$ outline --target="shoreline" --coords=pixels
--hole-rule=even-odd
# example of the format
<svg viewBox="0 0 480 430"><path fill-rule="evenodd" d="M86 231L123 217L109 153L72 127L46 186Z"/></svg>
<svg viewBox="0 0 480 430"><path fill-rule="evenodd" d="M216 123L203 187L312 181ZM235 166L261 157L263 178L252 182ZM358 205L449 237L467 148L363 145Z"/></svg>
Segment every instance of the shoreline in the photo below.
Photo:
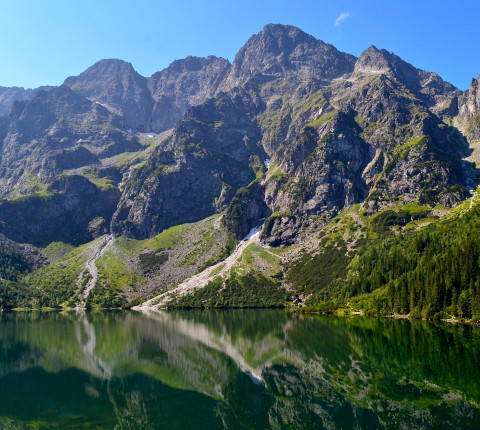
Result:
<svg viewBox="0 0 480 430"><path fill-rule="evenodd" d="M157 310L157 311L164 312L180 310L186 311L193 310L201 310L205 311L214 310L245 310L249 309L261 311L275 309L282 310L299 315L328 315L340 317L354 316L399 319L406 319L414 321L420 321L441 322L453 324L463 324L480 327L480 321L474 322L470 319L464 319L451 317L439 319L415 318L407 314L390 314L386 315L366 314L361 311L332 310L328 311L309 311L298 308L293 309L289 307L265 307L237 308L234 307L230 308L211 308L207 309L203 308L177 309L174 308ZM88 311L100 312L105 311L131 311L143 313L144 309L135 309L135 307L125 308L94 308L90 309L84 308L51 308L47 307L45 308L32 309L26 308L16 308L6 309L0 308L0 313L15 312L71 312L80 313Z"/></svg>
<svg viewBox="0 0 480 430"><path fill-rule="evenodd" d="M375 317L380 318L405 319L415 321L419 321L442 322L453 324L465 324L480 327L480 321L474 322L470 319L454 318L455 317L436 319L430 318L415 318L407 314L389 314L385 315L371 314L366 314L361 311L347 311L343 310L319 311L303 311L302 308L298 308L293 311L294 313L308 315L332 315L340 317L349 316Z"/></svg>

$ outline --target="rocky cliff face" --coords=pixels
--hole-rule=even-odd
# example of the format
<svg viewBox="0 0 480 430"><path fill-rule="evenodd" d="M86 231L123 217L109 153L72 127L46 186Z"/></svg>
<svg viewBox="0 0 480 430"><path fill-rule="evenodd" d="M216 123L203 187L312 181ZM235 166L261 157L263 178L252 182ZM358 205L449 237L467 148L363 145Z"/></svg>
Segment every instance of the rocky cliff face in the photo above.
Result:
<svg viewBox="0 0 480 430"><path fill-rule="evenodd" d="M293 26L275 25L271 24L266 26L260 33L252 37L238 53L228 75L220 88L224 90L230 90L241 85L256 76L261 75L284 79L290 78L325 81L333 79L351 71L356 59L351 55L340 52L334 47L314 38Z"/></svg>
<svg viewBox="0 0 480 430"><path fill-rule="evenodd" d="M142 147L135 138L122 130L124 128L123 119L97 103L88 100L65 86L39 93L35 99L15 104L9 116L2 147L2 155L0 165L0 191L4 197L15 191L21 194L28 194L39 190L48 184L66 169L96 163L96 157L110 156L129 151L138 151ZM54 166L48 162L51 155L61 156L62 161Z"/></svg>
<svg viewBox="0 0 480 430"><path fill-rule="evenodd" d="M459 107L459 115L458 119L459 125L467 138L472 141L480 141L480 86L479 82L480 78L472 79L472 81L469 89L459 97L458 105Z"/></svg>
<svg viewBox="0 0 480 430"><path fill-rule="evenodd" d="M188 57L147 78L140 76L129 63L117 60L101 60L77 77L69 77L61 87L38 93L33 100L15 103L9 115L0 117L1 158L0 163L0 193L9 200L0 205L0 219L5 221L3 233L19 240L47 241L53 232L77 244L111 228L115 234L139 238L151 237L169 226L201 219L226 210L224 223L238 239L267 220L262 235L264 241L278 246L297 242L312 220L328 220L346 207L359 203L367 214L411 202L434 206L438 204L450 206L467 197L476 173L474 167L462 161L469 153L468 140L477 139L478 81L464 94L435 74L417 69L390 52L370 47L357 59L291 26L269 25L252 37L238 53L232 65L225 59ZM14 214L17 208L27 211L41 198L42 222L20 217L16 227ZM79 233L74 237L59 227L72 218ZM450 124L462 122L464 135ZM71 182L76 185L60 187L56 184Z"/></svg>
<svg viewBox="0 0 480 430"><path fill-rule="evenodd" d="M90 168L101 164L100 159L128 151L137 151L142 148L136 138L123 131L123 119L97 103L88 100L67 87L63 86L51 90L39 92L34 100L15 103L5 124L0 164L0 192L5 199L0 203L0 218L5 235L15 240L38 244L47 244L53 240L63 240L78 244L90 240L97 234L107 231L110 220L120 197L120 192L111 181L88 180L87 175L75 176L75 169ZM95 219L102 219L102 226L95 234L88 224Z"/></svg>
<svg viewBox="0 0 480 430"><path fill-rule="evenodd" d="M219 86L230 69L230 64L226 59L210 56L207 58L191 57L181 60L174 61L169 67L151 76L148 80L148 86L151 92L154 103L151 115L151 131L160 132L174 127L190 107L203 103L216 92Z"/></svg>
<svg viewBox="0 0 480 430"><path fill-rule="evenodd" d="M153 100L147 85L147 79L138 74L130 63L119 60L101 60L76 77L70 77L65 80L64 84L79 94L91 100L101 104L124 119L125 128L137 131L150 131L150 115L153 105Z"/></svg>
<svg viewBox="0 0 480 430"><path fill-rule="evenodd" d="M121 194L116 188L100 189L83 176L68 176L58 180L49 186L46 193L39 195L32 195L12 200L4 200L0 202L0 232L6 236L20 243L30 243L44 247L53 241L61 241L77 245L88 242L99 236L108 232L109 228L108 223L117 206Z"/></svg>
<svg viewBox="0 0 480 430"><path fill-rule="evenodd" d="M155 150L145 165L133 171L125 183L122 199L113 220L114 231L118 234L125 234L139 238L145 238L173 225L199 220L224 209L234 195L236 190L254 180L257 172L263 169L262 160L267 157L259 144L260 133L255 124L250 120L243 100L225 96L211 100L200 106L191 108L175 129L172 135Z"/></svg>
<svg viewBox="0 0 480 430"><path fill-rule="evenodd" d="M455 111L441 110L445 103L456 103L459 91L436 75L416 69L389 52L371 47L364 52L347 74L332 81L308 80L304 65L298 75L265 77L261 74L249 80L247 86L262 102L255 116L262 132L262 145L271 159L268 171L263 179L264 199L273 215L262 237L268 241L268 231L276 231L271 243L282 243L278 231L283 229L289 238L284 240L289 243L305 222L305 216L331 217L344 208L362 202L365 210L374 212L386 207L414 201L435 205L440 204L451 205L467 197L467 177L474 172L461 162L468 149L456 131L441 121L440 113L446 117Z"/></svg>
<svg viewBox="0 0 480 430"><path fill-rule="evenodd" d="M39 87L35 89L25 89L22 87L0 87L0 115L5 115L9 113L13 105L17 101L21 101L30 100L34 98L39 91L44 91L54 88L50 86L45 86Z"/></svg>
<svg viewBox="0 0 480 430"><path fill-rule="evenodd" d="M480 109L480 98L479 79L472 79L470 87L459 99L459 113L463 118L469 119L473 117L479 113Z"/></svg>

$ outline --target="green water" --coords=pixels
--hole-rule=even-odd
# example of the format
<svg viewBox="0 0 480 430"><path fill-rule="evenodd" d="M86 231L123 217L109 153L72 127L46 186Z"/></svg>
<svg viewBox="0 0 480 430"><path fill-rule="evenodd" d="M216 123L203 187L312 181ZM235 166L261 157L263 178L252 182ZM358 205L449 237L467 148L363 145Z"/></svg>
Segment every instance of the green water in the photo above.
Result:
<svg viewBox="0 0 480 430"><path fill-rule="evenodd" d="M439 324L416 321L367 318L303 317L279 311L240 311L171 312L146 315L130 312L85 313L0 313L0 429L244 429L325 429L480 429L480 329L462 325Z"/></svg>

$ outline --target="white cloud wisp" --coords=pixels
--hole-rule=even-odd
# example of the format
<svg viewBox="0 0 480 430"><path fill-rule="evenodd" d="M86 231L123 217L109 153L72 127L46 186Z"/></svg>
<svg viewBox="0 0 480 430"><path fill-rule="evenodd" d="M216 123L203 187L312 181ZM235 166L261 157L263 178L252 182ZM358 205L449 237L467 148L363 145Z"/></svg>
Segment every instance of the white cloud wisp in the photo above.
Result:
<svg viewBox="0 0 480 430"><path fill-rule="evenodd" d="M348 12L342 12L337 18L335 21L334 26L336 27L338 26L350 16L350 13Z"/></svg>

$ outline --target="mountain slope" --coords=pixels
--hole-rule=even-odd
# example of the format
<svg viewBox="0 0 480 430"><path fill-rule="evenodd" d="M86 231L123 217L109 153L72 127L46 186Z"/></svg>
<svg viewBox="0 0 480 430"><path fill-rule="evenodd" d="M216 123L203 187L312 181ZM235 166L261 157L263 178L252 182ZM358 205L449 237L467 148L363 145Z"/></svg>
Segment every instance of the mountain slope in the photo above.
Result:
<svg viewBox="0 0 480 430"><path fill-rule="evenodd" d="M69 77L61 87L38 92L33 99L15 103L9 115L0 116L0 232L12 240L44 247L54 240L80 246L108 234L116 236L112 247L94 262L99 271L86 306L123 306L158 294L215 264L206 288L192 290L193 296L173 302L177 306L211 306L252 304L257 298L264 306L282 304L288 299L321 307L320 302L343 303L339 298L365 292L364 286L342 290L341 282L359 260L393 232L413 232L426 224L438 225L448 215L463 225L458 213L478 185L478 172L474 163L477 152L478 81L464 94L434 73L417 69L391 52L371 46L357 59L291 26L269 25L248 40L232 62L216 57L188 57L145 79L130 64L119 60L101 60L77 77ZM134 244L152 240L177 229L190 231L188 240L148 250ZM52 304L74 306L83 263L74 265L67 277L75 281L64 300ZM220 262L235 250L233 244L259 227L258 240L233 255L225 270ZM20 290L40 281L41 275L23 279L23 273L16 284ZM30 295L22 304L48 303L48 294L40 300ZM47 266L42 273L58 270L58 266Z"/></svg>

